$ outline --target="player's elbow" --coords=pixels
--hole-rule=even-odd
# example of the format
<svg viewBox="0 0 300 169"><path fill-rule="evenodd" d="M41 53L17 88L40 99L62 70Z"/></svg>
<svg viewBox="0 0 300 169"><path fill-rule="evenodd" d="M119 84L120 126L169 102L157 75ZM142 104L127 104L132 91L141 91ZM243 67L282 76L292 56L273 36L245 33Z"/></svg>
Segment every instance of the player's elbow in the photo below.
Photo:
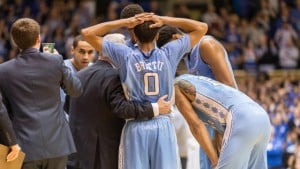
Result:
<svg viewBox="0 0 300 169"><path fill-rule="evenodd" d="M208 30L208 26L207 23L200 23L203 25L199 28L205 33L203 34L206 34Z"/></svg>
<svg viewBox="0 0 300 169"><path fill-rule="evenodd" d="M178 103L180 103L180 101L182 98L183 94L180 87L178 87L180 86L176 84L174 85L175 93L175 101L176 105Z"/></svg>
<svg viewBox="0 0 300 169"><path fill-rule="evenodd" d="M87 28L83 28L85 29L81 29L81 35L86 39L95 35Z"/></svg>
<svg viewBox="0 0 300 169"><path fill-rule="evenodd" d="M196 29L199 35L200 33L202 37L204 35L207 33L208 29L208 25L205 23L202 22L200 23L199 24L196 28Z"/></svg>

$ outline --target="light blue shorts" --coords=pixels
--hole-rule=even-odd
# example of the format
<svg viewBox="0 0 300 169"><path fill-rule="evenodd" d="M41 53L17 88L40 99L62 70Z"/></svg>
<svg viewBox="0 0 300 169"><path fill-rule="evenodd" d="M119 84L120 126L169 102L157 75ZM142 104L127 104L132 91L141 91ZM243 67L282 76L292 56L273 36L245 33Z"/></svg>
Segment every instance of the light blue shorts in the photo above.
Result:
<svg viewBox="0 0 300 169"><path fill-rule="evenodd" d="M223 139L222 147L217 168L220 169L267 169L267 152L266 148L271 134L271 126L269 118L267 112L256 103L243 103L233 106L231 109L231 111L226 121L226 127Z"/></svg>
<svg viewBox="0 0 300 169"><path fill-rule="evenodd" d="M149 120L133 120L127 121L123 129L120 147L119 165L119 169L181 169L177 145L176 135L174 127L169 116L159 116Z"/></svg>

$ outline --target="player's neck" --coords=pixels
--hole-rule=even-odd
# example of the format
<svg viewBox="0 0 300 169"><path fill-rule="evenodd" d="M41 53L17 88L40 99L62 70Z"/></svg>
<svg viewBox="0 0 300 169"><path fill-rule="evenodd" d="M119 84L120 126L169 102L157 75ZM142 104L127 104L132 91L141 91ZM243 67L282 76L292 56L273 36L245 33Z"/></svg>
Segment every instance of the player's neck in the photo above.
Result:
<svg viewBox="0 0 300 169"><path fill-rule="evenodd" d="M148 43L140 43L138 42L139 49L144 52L148 52L155 48L155 43L152 42Z"/></svg>

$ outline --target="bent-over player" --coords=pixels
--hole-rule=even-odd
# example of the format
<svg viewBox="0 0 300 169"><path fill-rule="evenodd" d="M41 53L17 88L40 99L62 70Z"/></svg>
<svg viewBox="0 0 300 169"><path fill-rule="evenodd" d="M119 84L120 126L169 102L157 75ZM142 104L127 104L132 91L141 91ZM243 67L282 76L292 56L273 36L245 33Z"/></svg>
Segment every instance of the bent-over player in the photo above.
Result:
<svg viewBox="0 0 300 169"><path fill-rule="evenodd" d="M270 135L271 127L268 116L264 109L243 93L233 88L206 77L186 74L176 78L175 83L175 95L176 105L187 121L193 134L208 156L213 167L225 169L239 169L252 168L267 169L266 149ZM223 135L221 151L219 152L215 149L207 131L205 124L207 124Z"/></svg>

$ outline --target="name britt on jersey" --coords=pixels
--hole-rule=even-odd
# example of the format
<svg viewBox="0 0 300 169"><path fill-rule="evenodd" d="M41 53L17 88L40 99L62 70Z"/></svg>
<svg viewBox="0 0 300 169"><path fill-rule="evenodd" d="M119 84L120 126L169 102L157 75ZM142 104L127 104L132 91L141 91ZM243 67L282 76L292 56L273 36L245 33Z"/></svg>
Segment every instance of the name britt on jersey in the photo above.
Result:
<svg viewBox="0 0 300 169"><path fill-rule="evenodd" d="M161 71L164 64L164 62L158 61L154 61L147 63L144 61L142 61L134 64L136 68L137 72L139 72L143 70L149 70L154 71L152 70L157 70Z"/></svg>

